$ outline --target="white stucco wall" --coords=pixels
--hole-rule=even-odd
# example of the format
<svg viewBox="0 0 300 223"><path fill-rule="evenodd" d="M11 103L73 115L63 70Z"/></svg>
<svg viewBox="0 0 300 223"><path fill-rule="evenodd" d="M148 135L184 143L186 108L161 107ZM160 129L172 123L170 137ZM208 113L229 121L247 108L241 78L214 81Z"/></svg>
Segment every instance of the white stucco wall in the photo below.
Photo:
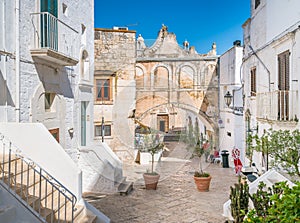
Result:
<svg viewBox="0 0 300 223"><path fill-rule="evenodd" d="M300 36L299 32L300 18L300 2L296 0L284 1L277 0L269 1L263 0L256 10L253 7L254 0L252 0L252 8L251 19L244 28L245 46L246 53L244 57L243 73L245 84L245 111L249 110L251 115L250 120L250 128L258 126L258 135L261 136L265 130L271 129L278 130L290 130L299 129L299 122L293 121L290 116L288 121L280 121L275 118L269 118L259 117L259 109L264 106L262 101L258 97L261 93L274 92L278 91L278 55L283 52L290 51L289 60L289 88L290 92L295 91L299 91L300 87L299 78L300 61L299 60L300 51L299 46ZM250 69L256 66L256 97L250 95L251 85ZM289 102L289 109L295 109L297 118L299 115L299 96ZM256 154L254 160L260 169L262 163L261 155ZM277 104L274 104L272 109L277 109ZM266 116L270 115L268 112ZM249 39L247 37L249 33Z"/></svg>
<svg viewBox="0 0 300 223"><path fill-rule="evenodd" d="M220 80L219 87L220 119L222 123L219 126L219 151L226 150L229 152L229 165L234 166L232 159L231 152L234 147L240 149L241 153L241 160L244 165L245 153L245 140L244 119L242 115L242 111L233 110L233 106L239 108L243 107L243 92L241 80L242 80L242 74L241 70L243 53L243 47L239 46L234 46L223 54L220 58ZM233 97L232 102L229 109L225 103L224 96L228 90Z"/></svg>
<svg viewBox="0 0 300 223"><path fill-rule="evenodd" d="M88 67L85 75L81 75L80 63L74 66L61 66L57 64L37 59L34 60L31 56L30 50L34 48L33 42L34 30L31 19L31 13L39 12L38 2L26 0L20 2L20 25L19 30L20 34L19 38L20 42L20 72L19 76L20 80L19 88L20 102L20 122L42 122L48 129L59 128L59 142L76 162L76 153L75 149L81 144L81 128L80 124L81 112L81 102L86 101L88 105L86 118L87 128L86 134L87 138L87 145L91 144L93 135L93 96L92 92L94 63L94 17L93 15L94 5L93 1L85 1L84 4L80 0L70 1L66 0L58 1L58 18L63 22L78 32L71 32L73 42L67 42L63 39L58 39L59 44L74 49L76 59L81 58L81 53L83 49L88 53ZM17 41L15 35L17 29L15 19L15 1L6 1L0 0L1 9L0 18L1 25L0 46L1 55L0 72L0 86L6 86L7 91L1 89L6 94L1 94L0 99L0 121L6 121L10 122L16 120L17 96L17 81L15 52L17 51L15 42ZM58 103L56 109L50 113L44 111L44 92L51 92L56 94ZM62 3L68 7L64 14L62 7ZM71 138L68 129L74 129L74 133ZM85 25L85 32L81 29Z"/></svg>

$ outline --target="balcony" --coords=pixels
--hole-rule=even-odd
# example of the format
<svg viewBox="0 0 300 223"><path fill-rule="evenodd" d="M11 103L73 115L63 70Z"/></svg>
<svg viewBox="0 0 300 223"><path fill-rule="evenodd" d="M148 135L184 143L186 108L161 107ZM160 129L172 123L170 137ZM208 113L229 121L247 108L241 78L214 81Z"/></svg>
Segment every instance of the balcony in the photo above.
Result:
<svg viewBox="0 0 300 223"><path fill-rule="evenodd" d="M257 118L276 121L298 121L298 113L297 115L298 109L298 91L279 90L277 91L261 93L257 93L256 99L257 113Z"/></svg>
<svg viewBox="0 0 300 223"><path fill-rule="evenodd" d="M36 58L52 62L62 66L74 66L78 63L78 59L76 54L76 37L78 33L77 31L49 13L47 12L41 12L39 13L32 13L31 18L34 30L34 44L30 51L33 58Z"/></svg>

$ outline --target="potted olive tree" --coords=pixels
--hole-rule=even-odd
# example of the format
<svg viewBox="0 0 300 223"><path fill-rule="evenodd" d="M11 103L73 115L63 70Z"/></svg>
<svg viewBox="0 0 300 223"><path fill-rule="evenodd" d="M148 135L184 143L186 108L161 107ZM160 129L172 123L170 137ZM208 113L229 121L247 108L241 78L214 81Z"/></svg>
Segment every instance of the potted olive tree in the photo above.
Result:
<svg viewBox="0 0 300 223"><path fill-rule="evenodd" d="M196 146L194 148L193 152L193 156L197 156L199 159L199 170L195 171L194 176L194 180L198 190L202 192L209 191L210 182L212 177L211 176L209 173L203 171L202 167L202 163L201 160L202 156L205 152L204 146L200 144L202 143L200 141L198 138Z"/></svg>
<svg viewBox="0 0 300 223"><path fill-rule="evenodd" d="M157 141L153 143L152 144L147 150L151 155L151 172L147 172L143 174L143 176L145 183L146 189L151 190L156 190L159 178L160 178L160 175L156 172L154 170L154 155L161 151L164 147L164 146L163 142L157 142Z"/></svg>

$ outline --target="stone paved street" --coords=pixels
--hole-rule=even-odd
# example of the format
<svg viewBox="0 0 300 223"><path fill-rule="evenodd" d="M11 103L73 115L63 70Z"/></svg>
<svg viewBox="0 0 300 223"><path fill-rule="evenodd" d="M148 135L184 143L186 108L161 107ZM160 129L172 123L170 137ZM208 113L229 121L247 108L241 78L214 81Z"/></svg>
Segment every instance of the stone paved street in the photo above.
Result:
<svg viewBox="0 0 300 223"><path fill-rule="evenodd" d="M220 223L226 220L222 215L223 205L229 198L230 186L237 182L237 178L231 168L223 168L218 164L213 164L202 162L205 171L212 175L212 179L209 192L198 192L193 181L193 171L197 169L198 163L196 158L189 159L190 155L184 147L184 144L176 143L172 143L167 145L170 150L168 157L162 157L162 159L156 166L156 171L162 175L156 191L145 190L142 174L149 167L136 164L128 164L124 165L124 174L128 180L134 181L134 189L128 196L121 196L118 194L107 195L99 200L90 201L93 205L105 214L115 223L131 223L135 222L142 223L157 223L162 222L173 223L194 222L199 223L203 222Z"/></svg>

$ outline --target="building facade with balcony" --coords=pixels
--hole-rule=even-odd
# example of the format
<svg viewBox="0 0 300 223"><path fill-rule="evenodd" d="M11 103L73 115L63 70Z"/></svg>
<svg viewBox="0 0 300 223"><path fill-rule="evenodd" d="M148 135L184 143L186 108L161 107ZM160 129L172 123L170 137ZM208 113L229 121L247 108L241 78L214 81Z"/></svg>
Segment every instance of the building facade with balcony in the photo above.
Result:
<svg viewBox="0 0 300 223"><path fill-rule="evenodd" d="M5 165L12 162L11 155L7 161L1 162L7 158L3 151L8 150L25 162L29 163L28 167L36 170L40 168L51 175L43 176L50 181L59 180L60 184L53 184L53 188L64 187L70 190L78 202L82 202L82 193L85 192L88 184L93 184L97 181L91 178L92 174L86 172L88 166L84 163L93 163L89 157L82 155L81 150L90 146L94 143L93 136L93 103L94 47L94 1L90 0L83 1L53 0L21 0L12 1L0 0L0 109L1 159L0 163L2 180L6 173L12 178L16 175L11 170L7 172ZM0 190L6 192L5 187L9 193L10 184L5 185L5 181L1 181ZM53 209L52 220L57 217L57 213ZM16 177L14 184L22 184ZM108 219L103 215L98 221ZM39 194L40 200L43 195Z"/></svg>
<svg viewBox="0 0 300 223"><path fill-rule="evenodd" d="M271 128L275 130L282 129L293 130L299 128L299 96L300 82L299 78L300 66L300 62L299 58L300 52L299 42L300 38L300 13L299 15L300 2L296 0L286 1L275 0L271 2L266 0L251 0L251 17L243 24L244 34L244 46L243 73L245 104L245 125L247 132L251 133L251 129L257 129L258 135L262 135L264 130ZM257 157L256 165L265 166L265 160L261 157Z"/></svg>
<svg viewBox="0 0 300 223"><path fill-rule="evenodd" d="M92 92L93 80L93 32L93 16L89 14L93 9L93 2L88 0L86 5L76 1L77 8L67 1L20 1L17 6L15 1L1 1L1 25L0 49L1 63L1 72L0 83L1 89L0 102L0 122L42 122L46 127L73 158L77 157L74 148L87 145L92 141L93 121L93 96Z"/></svg>

